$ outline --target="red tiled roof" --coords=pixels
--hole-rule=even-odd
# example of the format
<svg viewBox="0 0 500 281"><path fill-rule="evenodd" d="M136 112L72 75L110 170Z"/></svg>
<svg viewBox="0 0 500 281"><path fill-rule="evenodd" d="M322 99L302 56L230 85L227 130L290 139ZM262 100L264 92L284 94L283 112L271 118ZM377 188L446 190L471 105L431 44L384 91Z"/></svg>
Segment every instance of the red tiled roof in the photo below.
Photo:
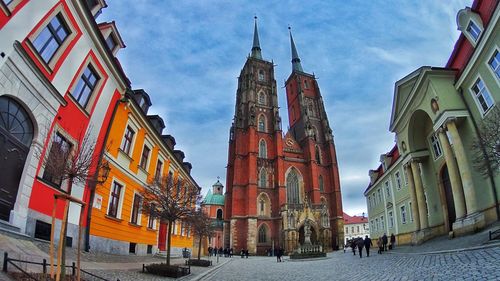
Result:
<svg viewBox="0 0 500 281"><path fill-rule="evenodd" d="M350 216L344 212L343 214L344 224L345 225L349 224L353 224L368 223L368 219L367 217L359 216Z"/></svg>

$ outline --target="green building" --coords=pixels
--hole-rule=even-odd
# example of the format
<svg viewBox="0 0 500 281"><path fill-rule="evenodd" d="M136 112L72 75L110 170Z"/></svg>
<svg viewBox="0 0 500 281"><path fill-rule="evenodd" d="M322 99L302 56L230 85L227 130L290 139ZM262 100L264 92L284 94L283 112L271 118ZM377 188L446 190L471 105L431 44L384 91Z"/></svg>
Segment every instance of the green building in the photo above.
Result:
<svg viewBox="0 0 500 281"><path fill-rule="evenodd" d="M474 232L499 219L500 172L489 164L489 169L478 169L472 160L479 158L485 159L489 148L482 146L477 149L472 148L475 141L486 135L481 129L486 122L500 123L496 111L500 110L500 37L498 20L500 12L498 1L476 1L470 7L460 10L457 16L458 29L462 32L445 67L435 67L423 66L396 82L395 87L390 125L390 131L396 133L396 144L391 151L381 156L381 165L375 170L370 170L370 183L364 194L367 199L371 237L394 233L399 244L420 243L433 237L445 234L456 236Z"/></svg>

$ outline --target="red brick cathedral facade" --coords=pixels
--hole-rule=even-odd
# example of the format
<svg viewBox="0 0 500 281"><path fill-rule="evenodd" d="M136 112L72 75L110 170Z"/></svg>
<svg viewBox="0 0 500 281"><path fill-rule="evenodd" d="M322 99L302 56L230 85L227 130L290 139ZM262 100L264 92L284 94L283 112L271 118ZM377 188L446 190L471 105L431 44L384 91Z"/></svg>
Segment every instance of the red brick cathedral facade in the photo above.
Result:
<svg viewBox="0 0 500 281"><path fill-rule="evenodd" d="M255 25L252 52L241 71L238 82L234 121L230 130L225 207L225 226L224 232L225 246L232 247L237 251L247 248L251 254L264 254L270 247L282 247L287 252L295 251L304 240L304 225L311 225L311 241L327 250L335 249L343 240L343 228L341 195L336 152L333 138L318 85L314 75L304 72L291 34L292 62L292 71L286 82L286 88L289 124L290 129L284 137L282 132L273 62L262 59L256 22Z"/></svg>

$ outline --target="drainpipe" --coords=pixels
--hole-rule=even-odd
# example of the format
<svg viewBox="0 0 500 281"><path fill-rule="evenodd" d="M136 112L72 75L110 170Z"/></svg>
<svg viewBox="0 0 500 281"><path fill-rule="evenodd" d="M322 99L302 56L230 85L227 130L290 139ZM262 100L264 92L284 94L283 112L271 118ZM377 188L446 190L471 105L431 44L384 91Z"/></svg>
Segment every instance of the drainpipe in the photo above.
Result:
<svg viewBox="0 0 500 281"><path fill-rule="evenodd" d="M486 162L487 162L487 172L490 183L491 184L494 197L495 201L495 206L497 218L497 221L500 220L500 209L498 197L496 189L496 187L493 175L494 175L493 171L490 165L490 161L487 153L486 150L481 133L476 122L469 106L464 97L462 87L459 87L458 92L459 90L459 95L464 103L468 113L471 119L475 130L478 136L479 144L484 157Z"/></svg>

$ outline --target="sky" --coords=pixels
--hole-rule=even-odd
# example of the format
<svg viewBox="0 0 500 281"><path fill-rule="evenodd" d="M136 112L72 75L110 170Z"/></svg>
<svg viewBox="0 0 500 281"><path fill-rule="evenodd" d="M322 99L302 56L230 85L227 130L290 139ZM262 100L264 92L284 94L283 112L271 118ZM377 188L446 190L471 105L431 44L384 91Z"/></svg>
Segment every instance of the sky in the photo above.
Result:
<svg viewBox="0 0 500 281"><path fill-rule="evenodd" d="M445 66L459 35L456 23L456 15L459 10L472 4L472 0L382 0L282 1L256 0L252 1L232 0L211 1L185 0L139 0L135 1L107 0L108 5L96 21L114 21L127 48L119 50L118 57L134 89L144 89L150 96L153 104L148 114L158 114L164 119L166 126L164 133L173 135L177 143L175 148L184 151L187 161L193 163L192 176L203 189L203 196L219 178L225 186L229 131L234 113L238 75L252 48L254 16L258 16L258 27L263 58L274 62L280 109L285 134L288 123L284 82L291 72L291 54L288 29L291 25L295 43L305 72L315 74L320 88L337 150L344 212L356 216L367 210L363 193L369 183L368 170L378 168L380 155L389 151L395 144L394 134L388 131L395 82L423 65Z"/></svg>

